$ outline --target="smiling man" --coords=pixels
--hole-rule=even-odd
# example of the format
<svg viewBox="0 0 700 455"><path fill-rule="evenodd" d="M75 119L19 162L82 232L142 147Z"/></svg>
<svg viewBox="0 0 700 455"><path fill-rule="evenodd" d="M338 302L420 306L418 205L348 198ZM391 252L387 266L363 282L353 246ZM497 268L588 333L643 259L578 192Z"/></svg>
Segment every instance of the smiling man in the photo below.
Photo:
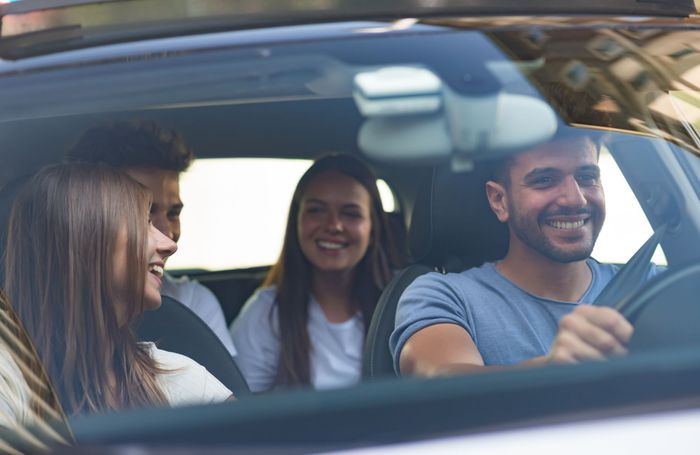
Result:
<svg viewBox="0 0 700 455"><path fill-rule="evenodd" d="M397 372L427 376L483 371L495 367L575 362L624 354L634 328L612 308L589 306L617 272L617 266L598 263L589 257L605 219L605 202L598 164L598 149L587 136L560 136L553 141L500 162L484 189L493 213L509 227L509 248L503 260L459 273L446 274L432 273L419 278L402 294L397 311L396 328L391 338L391 347Z"/></svg>
<svg viewBox="0 0 700 455"><path fill-rule="evenodd" d="M194 158L192 150L178 133L159 126L152 122L130 121L95 127L86 131L78 142L67 154L69 160L92 162L101 162L122 169L134 179L149 189L152 195L152 202L150 214L151 221L158 230L177 243L180 236L180 216L183 206L179 190L179 175L187 169ZM161 293L177 300L192 310L208 325L221 341L232 356L237 354L229 336L223 311L218 300L210 290L199 283L184 276L177 279L166 272L163 277Z"/></svg>

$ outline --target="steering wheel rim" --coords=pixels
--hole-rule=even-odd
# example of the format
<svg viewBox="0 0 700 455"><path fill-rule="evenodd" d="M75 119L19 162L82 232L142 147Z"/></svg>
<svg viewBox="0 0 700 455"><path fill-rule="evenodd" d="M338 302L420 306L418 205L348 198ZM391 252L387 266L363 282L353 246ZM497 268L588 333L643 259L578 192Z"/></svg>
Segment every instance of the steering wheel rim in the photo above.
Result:
<svg viewBox="0 0 700 455"><path fill-rule="evenodd" d="M668 270L643 284L641 288L620 302L615 308L634 325L635 330L629 345L631 351L700 344L700 287L700 263L693 263L686 266Z"/></svg>

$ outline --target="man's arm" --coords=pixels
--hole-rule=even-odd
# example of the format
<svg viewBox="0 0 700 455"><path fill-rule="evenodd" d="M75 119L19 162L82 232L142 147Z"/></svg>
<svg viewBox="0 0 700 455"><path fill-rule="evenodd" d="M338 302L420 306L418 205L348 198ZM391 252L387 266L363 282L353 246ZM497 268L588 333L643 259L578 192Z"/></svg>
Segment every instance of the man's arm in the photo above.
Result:
<svg viewBox="0 0 700 455"><path fill-rule="evenodd" d="M472 339L466 330L459 325L448 323L442 323L426 327L418 331L409 338L404 345L400 355L400 370L402 374L413 374L428 377L438 376L455 373L477 372L486 369L482 357Z"/></svg>
<svg viewBox="0 0 700 455"><path fill-rule="evenodd" d="M575 363L586 360L600 360L613 356L624 355L627 351L626 346L633 331L631 324L612 308L580 305L573 312L561 318L556 336L548 355L528 359L513 367L554 363ZM405 343L400 354L400 370L402 374L413 374L427 377L452 374L481 372L507 368L503 366L485 366L482 357L468 332L458 325L446 323L428 326L414 333Z"/></svg>

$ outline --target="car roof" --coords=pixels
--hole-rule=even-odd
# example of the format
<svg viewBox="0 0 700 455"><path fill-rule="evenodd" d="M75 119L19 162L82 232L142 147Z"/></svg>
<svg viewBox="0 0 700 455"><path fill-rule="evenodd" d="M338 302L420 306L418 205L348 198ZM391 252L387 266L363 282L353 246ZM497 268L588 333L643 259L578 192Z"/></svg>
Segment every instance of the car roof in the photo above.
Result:
<svg viewBox="0 0 700 455"><path fill-rule="evenodd" d="M698 12L692 0L650 0L646 1L624 0L609 1L601 0L548 1L534 0L446 0L438 3L406 0L377 0L369 2L301 2L282 0L271 2L224 2L213 0L112 0L94 1L76 0L66 1L25 0L20 2L0 5L0 17L2 21L2 38L0 42L0 58L12 59L98 45L160 37L177 36L226 30L321 22L356 20L368 18L390 20L407 17L423 17L443 14L504 15L588 14L684 17Z"/></svg>

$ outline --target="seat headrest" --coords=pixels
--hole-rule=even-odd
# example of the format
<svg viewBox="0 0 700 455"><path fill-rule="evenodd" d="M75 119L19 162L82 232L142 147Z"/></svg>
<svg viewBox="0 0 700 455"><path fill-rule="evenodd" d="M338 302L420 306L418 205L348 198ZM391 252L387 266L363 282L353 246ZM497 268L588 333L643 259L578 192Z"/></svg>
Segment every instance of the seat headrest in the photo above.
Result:
<svg viewBox="0 0 700 455"><path fill-rule="evenodd" d="M506 225L498 221L487 202L484 185L491 175L491 165L480 163L470 172L452 172L447 165L434 168L431 177L422 183L416 199L409 231L409 243L412 256L417 262L448 271L459 271L505 257L508 245L508 230Z"/></svg>

